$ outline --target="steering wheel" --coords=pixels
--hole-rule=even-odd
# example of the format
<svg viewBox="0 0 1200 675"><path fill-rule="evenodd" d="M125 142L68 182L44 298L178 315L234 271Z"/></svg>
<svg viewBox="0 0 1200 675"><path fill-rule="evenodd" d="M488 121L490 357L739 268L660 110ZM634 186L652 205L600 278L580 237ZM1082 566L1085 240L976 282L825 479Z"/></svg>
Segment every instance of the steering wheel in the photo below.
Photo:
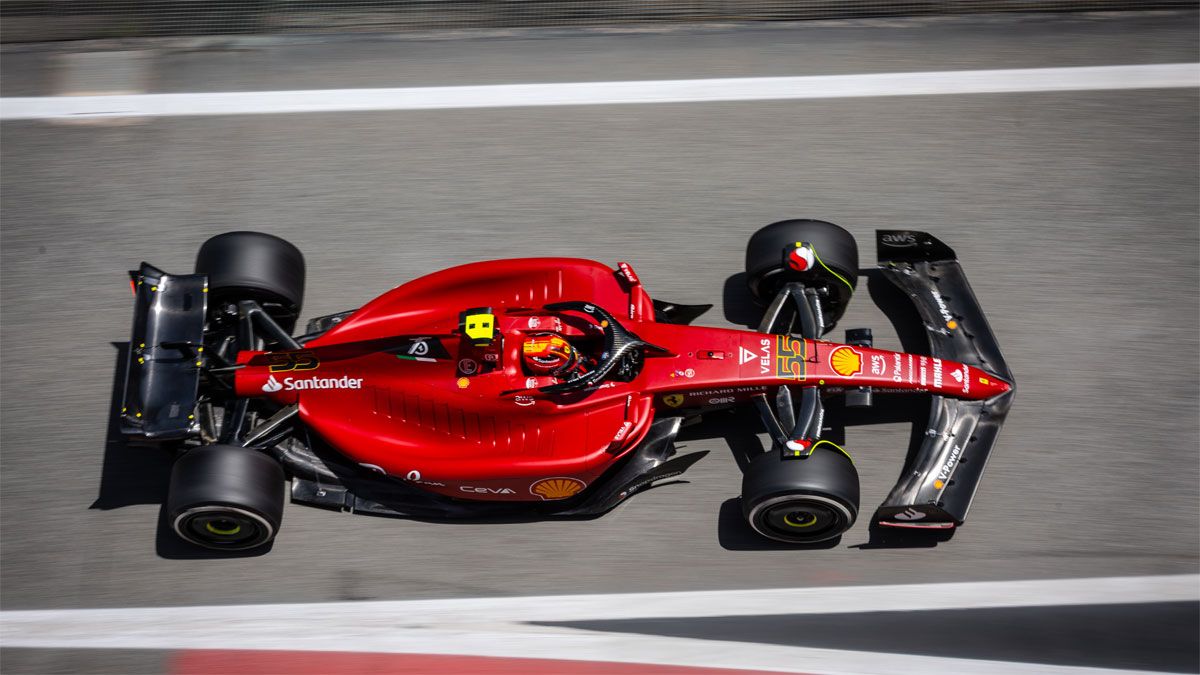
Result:
<svg viewBox="0 0 1200 675"><path fill-rule="evenodd" d="M547 395L581 390L599 384L627 356L641 349L649 348L659 351L666 351L659 347L643 341L619 323L612 315L602 308L594 304L576 301L547 304L544 308L551 311L578 311L599 319L598 324L603 330L604 346L599 363L590 372L578 374L563 382L544 386L535 390Z"/></svg>

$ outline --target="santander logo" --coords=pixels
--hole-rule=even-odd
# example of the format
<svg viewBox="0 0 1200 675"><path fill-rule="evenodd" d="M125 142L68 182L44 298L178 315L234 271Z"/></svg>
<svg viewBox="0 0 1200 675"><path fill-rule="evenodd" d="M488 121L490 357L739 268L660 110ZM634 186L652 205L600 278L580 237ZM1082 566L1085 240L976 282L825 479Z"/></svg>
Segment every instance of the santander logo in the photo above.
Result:
<svg viewBox="0 0 1200 675"><path fill-rule="evenodd" d="M363 378L342 377L338 378L313 378L299 379L291 377L285 377L281 383L272 374L262 388L263 392L272 393L284 390L290 391L299 390L340 389L362 389Z"/></svg>

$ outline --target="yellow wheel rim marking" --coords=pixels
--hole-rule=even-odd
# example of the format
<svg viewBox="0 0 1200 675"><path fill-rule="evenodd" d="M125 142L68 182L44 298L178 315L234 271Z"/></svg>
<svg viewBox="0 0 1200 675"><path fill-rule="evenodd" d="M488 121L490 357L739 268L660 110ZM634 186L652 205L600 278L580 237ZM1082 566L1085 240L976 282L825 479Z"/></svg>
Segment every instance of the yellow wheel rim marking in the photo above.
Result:
<svg viewBox="0 0 1200 675"><path fill-rule="evenodd" d="M239 533L241 529L241 526L236 524L230 529L222 529L215 526L212 522L205 523L205 528L211 533L218 535L227 536L235 535Z"/></svg>
<svg viewBox="0 0 1200 675"><path fill-rule="evenodd" d="M784 522L791 527L804 528L814 525L817 521L817 517L810 514L805 514L811 519L806 522L794 521L790 513L784 517Z"/></svg>

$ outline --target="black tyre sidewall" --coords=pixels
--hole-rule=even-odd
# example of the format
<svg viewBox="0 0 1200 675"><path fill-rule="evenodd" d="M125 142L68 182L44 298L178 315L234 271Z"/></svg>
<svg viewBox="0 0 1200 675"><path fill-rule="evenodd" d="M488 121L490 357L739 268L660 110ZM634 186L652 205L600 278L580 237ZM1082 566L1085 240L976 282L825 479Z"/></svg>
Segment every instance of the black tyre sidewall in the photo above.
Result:
<svg viewBox="0 0 1200 675"><path fill-rule="evenodd" d="M172 469L167 501L168 522L179 537L198 545L218 550L244 550L259 547L271 541L278 532L282 520L285 492L285 473L276 460L256 450L229 445L211 445L191 449L177 459ZM261 536L245 542L223 542L215 538L208 541L189 530L187 524L195 519L212 517L225 512L232 518L259 524L265 529Z"/></svg>
<svg viewBox="0 0 1200 675"><path fill-rule="evenodd" d="M818 446L808 458L783 458L779 451L770 451L752 460L743 478L742 495L743 514L752 528L762 536L779 541L798 544L813 543L834 538L849 529L857 519L860 495L858 473L849 458L839 450L825 446ZM820 536L811 536L799 531L793 538L771 530L763 522L770 508L787 503L790 499L797 503L820 503L831 507L835 505L845 516L844 527Z"/></svg>
<svg viewBox="0 0 1200 675"><path fill-rule="evenodd" d="M798 281L811 285L828 285L833 294L826 302L824 309L829 315L830 326L840 318L857 283L859 261L857 244L852 234L835 224L824 221L804 219L793 219L773 223L764 227L751 236L746 249L746 279L750 291L759 302L769 303L782 285L789 281ZM784 264L783 251L801 241L810 242L823 264L844 278L850 287L819 265L806 272L795 271Z"/></svg>
<svg viewBox="0 0 1200 675"><path fill-rule="evenodd" d="M269 234L246 231L234 231L212 237L203 244L197 254L195 272L208 275L210 307L217 307L222 303L248 299L281 305L283 312L273 312L281 322L289 323L287 330L292 328L303 304L306 271L304 257L298 248L286 240Z"/></svg>

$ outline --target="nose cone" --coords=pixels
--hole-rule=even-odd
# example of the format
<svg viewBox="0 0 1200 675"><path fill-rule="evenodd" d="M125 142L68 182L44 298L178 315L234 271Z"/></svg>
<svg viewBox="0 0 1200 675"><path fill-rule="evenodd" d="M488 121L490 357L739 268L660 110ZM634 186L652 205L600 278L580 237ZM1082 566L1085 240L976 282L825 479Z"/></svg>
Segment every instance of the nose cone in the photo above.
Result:
<svg viewBox="0 0 1200 675"><path fill-rule="evenodd" d="M973 398L987 399L1010 391L1014 388L1012 384L996 376L981 370L971 368L973 381L971 384L972 389L971 393Z"/></svg>

